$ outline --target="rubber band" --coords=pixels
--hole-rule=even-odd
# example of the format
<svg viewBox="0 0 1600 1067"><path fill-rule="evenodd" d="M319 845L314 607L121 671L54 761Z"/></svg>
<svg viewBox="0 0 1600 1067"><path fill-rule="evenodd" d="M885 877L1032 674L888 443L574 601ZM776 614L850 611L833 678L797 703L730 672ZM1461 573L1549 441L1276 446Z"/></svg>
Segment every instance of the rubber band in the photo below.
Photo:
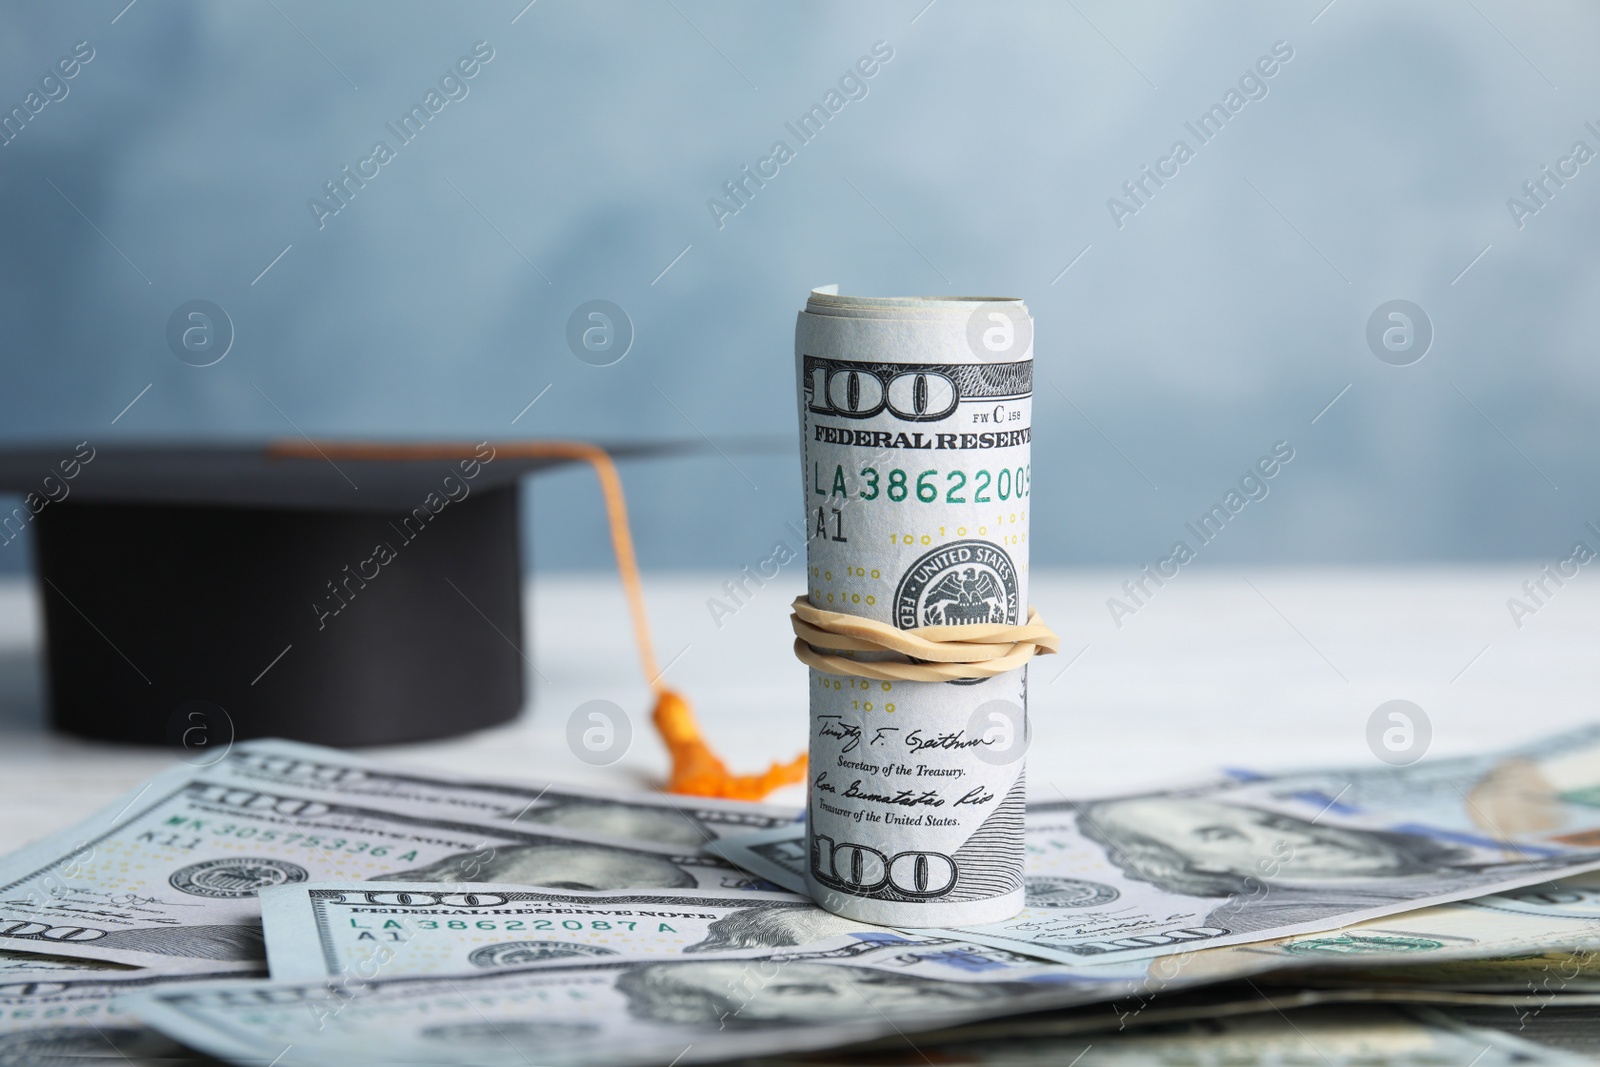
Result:
<svg viewBox="0 0 1600 1067"><path fill-rule="evenodd" d="M619 576L627 598L640 666L656 699L651 719L671 758L671 771L665 788L672 793L756 801L779 787L804 781L807 759L804 753L788 763L775 763L758 775L734 775L702 738L692 707L683 696L663 684L654 649L620 476L610 455L596 444L572 441L543 441L539 442L489 442L498 457L560 459L586 462L594 469L600 485ZM267 445L268 457L389 461L450 460L479 458L474 444L369 443L286 439Z"/></svg>
<svg viewBox="0 0 1600 1067"><path fill-rule="evenodd" d="M930 626L903 630L882 622L817 608L803 594L792 602L791 624L796 636L793 652L804 663L824 673L889 681L941 682L989 678L1025 666L1034 655L1056 653L1061 639L1031 607L1024 625L983 624ZM863 660L842 655L838 652L888 653L900 658Z"/></svg>

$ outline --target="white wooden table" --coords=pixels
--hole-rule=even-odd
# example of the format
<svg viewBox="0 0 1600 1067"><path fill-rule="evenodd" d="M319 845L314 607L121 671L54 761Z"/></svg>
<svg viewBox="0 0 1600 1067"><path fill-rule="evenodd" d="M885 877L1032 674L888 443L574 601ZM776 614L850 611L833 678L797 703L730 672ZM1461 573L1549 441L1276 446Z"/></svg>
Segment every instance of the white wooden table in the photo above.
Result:
<svg viewBox="0 0 1600 1067"><path fill-rule="evenodd" d="M1432 720L1432 756L1495 747L1600 717L1600 580L1579 575L1516 629L1505 603L1538 568L1530 565L1476 569L1289 570L1183 573L1117 629L1104 603L1134 571L1036 573L1032 600L1067 639L1063 655L1036 661L1029 693L1036 738L1029 759L1029 787L1040 798L1108 792L1209 774L1219 767L1375 762L1366 742L1366 721L1379 703L1399 697L1416 702ZM504 778L518 775L647 789L665 773L665 756L648 723L649 698L634 659L621 592L613 577L538 578L527 598L534 664L528 713L509 726L449 741L374 751L374 755ZM709 738L735 769L753 770L805 747L807 713L805 671L791 656L785 605L799 589L791 574L769 584L719 629L705 606L732 573L649 578L646 591L668 680L692 699ZM80 819L171 761L168 752L86 742L46 732L38 657L37 604L30 579L0 581L0 853ZM626 757L608 767L591 767L571 755L565 742L565 721L576 706L595 697L614 701L633 715L634 737ZM774 798L800 803L798 786Z"/></svg>

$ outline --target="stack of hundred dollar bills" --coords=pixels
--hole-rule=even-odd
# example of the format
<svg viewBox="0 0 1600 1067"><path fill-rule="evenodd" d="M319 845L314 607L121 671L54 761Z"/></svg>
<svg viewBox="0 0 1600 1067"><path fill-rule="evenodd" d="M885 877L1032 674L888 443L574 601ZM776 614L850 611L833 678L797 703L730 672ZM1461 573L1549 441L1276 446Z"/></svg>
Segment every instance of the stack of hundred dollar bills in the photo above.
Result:
<svg viewBox="0 0 1600 1067"><path fill-rule="evenodd" d="M1585 1062L1600 1046L1600 868L1600 726L1493 756L1425 761L1412 767L1280 773L1234 771L1208 785L1105 799L1037 803L1027 810L1026 909L1008 921L964 929L892 929L838 917L799 894L808 861L796 812L769 806L531 782L481 781L377 764L342 752L277 741L244 742L209 767L177 766L86 822L0 860L0 1065L213 1062L268 1065L477 1064L548 1067L716 1062L946 1064L1516 1064Z"/></svg>

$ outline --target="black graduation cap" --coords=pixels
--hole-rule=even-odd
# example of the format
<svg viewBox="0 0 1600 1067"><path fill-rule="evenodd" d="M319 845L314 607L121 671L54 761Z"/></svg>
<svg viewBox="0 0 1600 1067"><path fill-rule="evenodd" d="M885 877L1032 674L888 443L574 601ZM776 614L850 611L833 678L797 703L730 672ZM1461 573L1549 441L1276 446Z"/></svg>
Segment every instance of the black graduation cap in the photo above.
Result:
<svg viewBox="0 0 1600 1067"><path fill-rule="evenodd" d="M581 458L584 446L517 443L356 445L294 441L252 445L47 445L0 450L0 492L22 494L21 503L0 518L0 544L10 545L26 528L33 533L43 611L49 699L56 728L96 738L146 743L219 744L236 737L276 736L334 745L384 744L446 736L505 722L522 707L525 656L518 495L522 475ZM682 445L626 445L607 449L619 458L686 450Z"/></svg>

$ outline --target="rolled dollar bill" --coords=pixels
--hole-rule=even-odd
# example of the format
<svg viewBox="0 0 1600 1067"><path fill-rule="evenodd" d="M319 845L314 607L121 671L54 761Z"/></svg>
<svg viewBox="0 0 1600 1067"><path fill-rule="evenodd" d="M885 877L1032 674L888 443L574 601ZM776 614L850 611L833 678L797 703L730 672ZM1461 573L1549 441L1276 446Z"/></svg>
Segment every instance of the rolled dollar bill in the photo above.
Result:
<svg viewBox="0 0 1600 1067"><path fill-rule="evenodd" d="M1023 624L1027 617L1027 544L1031 475L1032 321L1022 301L1008 298L859 298L830 287L813 290L796 331L804 489L808 528L808 601L813 607L885 623L900 629ZM952 681L888 680L812 669L807 889L823 907L852 919L905 927L965 926L1009 919L1023 907L1024 758L1027 745L1026 666L987 678ZM880 652L843 652L859 662L892 658Z"/></svg>

